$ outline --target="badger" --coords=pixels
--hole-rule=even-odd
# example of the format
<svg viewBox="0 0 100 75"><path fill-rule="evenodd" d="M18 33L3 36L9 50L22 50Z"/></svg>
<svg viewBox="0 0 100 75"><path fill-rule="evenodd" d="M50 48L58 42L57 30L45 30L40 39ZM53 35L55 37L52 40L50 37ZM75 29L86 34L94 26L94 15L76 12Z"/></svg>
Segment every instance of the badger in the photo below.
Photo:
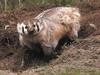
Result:
<svg viewBox="0 0 100 75"><path fill-rule="evenodd" d="M34 18L30 20L26 20L17 24L17 30L19 34L19 40L22 47L26 46L30 48L30 50L33 46L35 44L39 43L41 45L44 55L49 55L54 51L57 46L59 41L62 37L67 36L71 39L74 39L78 37L78 33L80 29L80 20L81 16L78 8L74 7L53 7L55 8L48 9L44 11L38 15ZM30 44L33 43L33 45Z"/></svg>

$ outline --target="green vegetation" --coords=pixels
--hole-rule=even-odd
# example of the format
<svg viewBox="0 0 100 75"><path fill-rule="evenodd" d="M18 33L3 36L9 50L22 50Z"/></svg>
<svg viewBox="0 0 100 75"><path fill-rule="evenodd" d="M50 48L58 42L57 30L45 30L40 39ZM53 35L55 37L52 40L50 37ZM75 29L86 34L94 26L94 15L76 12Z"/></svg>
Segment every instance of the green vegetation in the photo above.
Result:
<svg viewBox="0 0 100 75"><path fill-rule="evenodd" d="M76 4L80 1L78 0L0 0L0 10L6 10L4 11L11 10L24 7L30 7L34 5L45 6L45 5L56 6L71 6Z"/></svg>
<svg viewBox="0 0 100 75"><path fill-rule="evenodd" d="M65 72L61 72L63 73L58 75L100 75L100 72L88 72L77 70L71 69L73 70L66 70Z"/></svg>
<svg viewBox="0 0 100 75"><path fill-rule="evenodd" d="M61 70L57 71L59 70L55 71L51 71L49 70L39 75L100 75L100 70L99 72L97 71L92 71L88 72L90 71L86 72L88 71L83 71L72 69L68 69L64 70Z"/></svg>

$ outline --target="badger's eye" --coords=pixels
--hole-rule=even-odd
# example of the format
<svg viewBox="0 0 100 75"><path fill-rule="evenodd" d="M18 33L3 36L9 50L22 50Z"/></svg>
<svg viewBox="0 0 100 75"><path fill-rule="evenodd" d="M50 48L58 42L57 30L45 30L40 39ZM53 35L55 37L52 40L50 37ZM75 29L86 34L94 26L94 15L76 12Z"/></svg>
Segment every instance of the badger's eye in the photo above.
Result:
<svg viewBox="0 0 100 75"><path fill-rule="evenodd" d="M35 27L35 25L32 26Z"/></svg>
<svg viewBox="0 0 100 75"><path fill-rule="evenodd" d="M29 26L25 26L25 29L29 28L27 27Z"/></svg>

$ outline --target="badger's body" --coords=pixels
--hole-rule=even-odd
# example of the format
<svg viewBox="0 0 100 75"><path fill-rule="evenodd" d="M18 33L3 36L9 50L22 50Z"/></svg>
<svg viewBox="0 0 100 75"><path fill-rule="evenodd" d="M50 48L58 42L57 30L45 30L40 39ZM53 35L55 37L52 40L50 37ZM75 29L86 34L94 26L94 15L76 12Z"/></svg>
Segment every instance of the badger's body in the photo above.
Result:
<svg viewBox="0 0 100 75"><path fill-rule="evenodd" d="M44 11L37 16L36 15L35 19L30 21L30 20L25 21L21 23L18 23L17 27L19 35L20 44L23 46L29 46L27 47L32 48L31 44L30 46L31 43L35 44L39 43L41 46L45 55L47 55L51 54L56 47L59 41L63 36L67 36L71 39L77 37L78 37L78 32L80 28L80 23L79 25L80 18L80 14L78 9L77 8L67 7L57 7L55 8L49 9Z"/></svg>

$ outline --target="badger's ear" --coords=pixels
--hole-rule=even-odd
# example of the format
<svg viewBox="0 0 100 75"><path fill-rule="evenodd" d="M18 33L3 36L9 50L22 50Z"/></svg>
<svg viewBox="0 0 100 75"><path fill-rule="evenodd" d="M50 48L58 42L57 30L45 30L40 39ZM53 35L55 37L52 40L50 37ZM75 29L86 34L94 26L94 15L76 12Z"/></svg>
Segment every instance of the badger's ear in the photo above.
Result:
<svg viewBox="0 0 100 75"><path fill-rule="evenodd" d="M36 25L38 21L38 19L32 19L33 26L34 25Z"/></svg>
<svg viewBox="0 0 100 75"><path fill-rule="evenodd" d="M39 20L34 18L34 19L31 21L36 22Z"/></svg>

